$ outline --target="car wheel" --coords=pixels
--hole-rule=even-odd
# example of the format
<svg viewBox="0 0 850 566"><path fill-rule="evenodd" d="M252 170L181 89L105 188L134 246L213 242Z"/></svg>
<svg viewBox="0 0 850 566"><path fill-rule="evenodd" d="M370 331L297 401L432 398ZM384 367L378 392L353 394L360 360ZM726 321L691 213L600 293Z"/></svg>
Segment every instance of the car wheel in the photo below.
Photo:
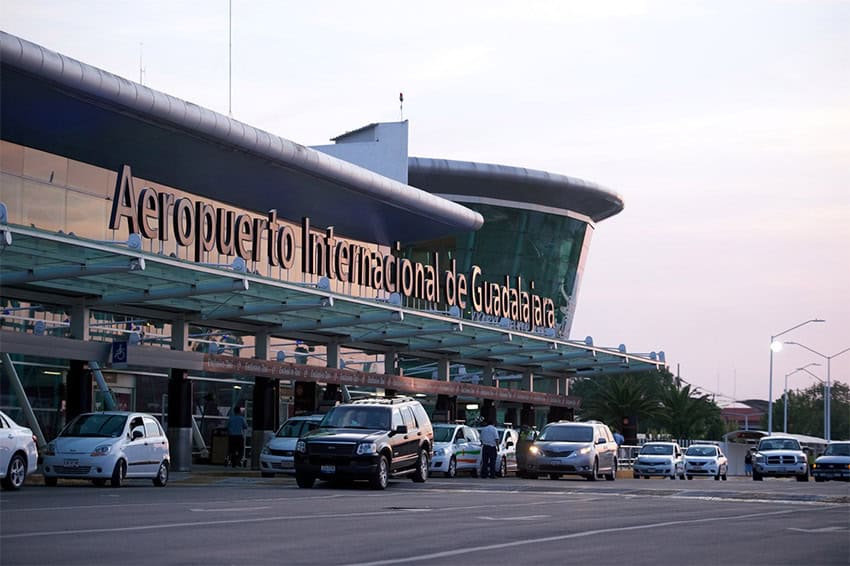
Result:
<svg viewBox="0 0 850 566"><path fill-rule="evenodd" d="M6 475L2 482L2 487L7 490L17 490L23 485L26 477L26 462L22 455L17 453L12 456L9 462Z"/></svg>
<svg viewBox="0 0 850 566"><path fill-rule="evenodd" d="M126 475L126 464L124 460L120 460L116 463L110 482L111 487L121 487Z"/></svg>
<svg viewBox="0 0 850 566"><path fill-rule="evenodd" d="M549 475L549 479L554 480L558 480L561 478L561 474L554 473L550 473Z"/></svg>
<svg viewBox="0 0 850 566"><path fill-rule="evenodd" d="M507 465L506 458L503 457L501 460L498 472L499 477L506 477L507 475Z"/></svg>
<svg viewBox="0 0 850 566"><path fill-rule="evenodd" d="M309 489L313 487L315 482L315 477L311 475L303 474L296 474L296 482L299 488Z"/></svg>
<svg viewBox="0 0 850 566"><path fill-rule="evenodd" d="M534 473L526 473L525 477L529 479L538 479L538 474Z"/></svg>
<svg viewBox="0 0 850 566"><path fill-rule="evenodd" d="M693 475L687 474L689 475L686 475L687 480L693 480Z"/></svg>
<svg viewBox="0 0 850 566"><path fill-rule="evenodd" d="M720 471L719 468L714 478L715 481L719 481L721 477Z"/></svg>
<svg viewBox="0 0 850 566"><path fill-rule="evenodd" d="M270 472L261 472L261 477L266 478L271 478L275 477L275 474Z"/></svg>
<svg viewBox="0 0 850 566"><path fill-rule="evenodd" d="M809 479L808 474L809 473L804 473L804 474L796 476L797 481L800 482L808 482Z"/></svg>
<svg viewBox="0 0 850 566"><path fill-rule="evenodd" d="M594 460L593 468L591 474L585 477L589 481L596 481L598 477L598 460Z"/></svg>
<svg viewBox="0 0 850 566"><path fill-rule="evenodd" d="M727 478L728 470L724 470L723 474L722 474L721 478L723 481L727 481Z"/></svg>
<svg viewBox="0 0 850 566"><path fill-rule="evenodd" d="M641 476L639 474L635 473L633 473L633 479L640 479Z"/></svg>
<svg viewBox="0 0 850 566"><path fill-rule="evenodd" d="M44 481L45 485L49 487L53 487L57 486L58 482L58 478L54 477L45 476Z"/></svg>
<svg viewBox="0 0 850 566"><path fill-rule="evenodd" d="M100 487L104 486L106 484L106 480L103 478L96 478L91 480L93 485Z"/></svg>
<svg viewBox="0 0 850 566"><path fill-rule="evenodd" d="M763 479L762 475L755 471L753 471L752 477L754 481L762 481Z"/></svg>
<svg viewBox="0 0 850 566"><path fill-rule="evenodd" d="M456 460L453 456L448 463L448 467L445 473L445 477L450 478L455 478L457 471L457 465Z"/></svg>
<svg viewBox="0 0 850 566"><path fill-rule="evenodd" d="M815 477L815 482L819 482L817 483L824 482L825 480L825 479L821 477Z"/></svg>
<svg viewBox="0 0 850 566"><path fill-rule="evenodd" d="M168 463L164 461L160 463L159 468L157 474L153 479L153 485L159 487L163 487L167 485L169 477L169 470Z"/></svg>
<svg viewBox="0 0 850 566"><path fill-rule="evenodd" d="M421 450L417 462L417 466L412 478L413 481L419 483L423 483L427 481L430 461L426 450Z"/></svg>
<svg viewBox="0 0 850 566"><path fill-rule="evenodd" d="M386 489L388 483L389 469L389 465L386 456L380 456L373 475L370 481L370 484L373 489L380 490Z"/></svg>
<svg viewBox="0 0 850 566"><path fill-rule="evenodd" d="M615 459L611 470L610 473L605 476L606 481L615 481L616 479L617 467L617 460Z"/></svg>

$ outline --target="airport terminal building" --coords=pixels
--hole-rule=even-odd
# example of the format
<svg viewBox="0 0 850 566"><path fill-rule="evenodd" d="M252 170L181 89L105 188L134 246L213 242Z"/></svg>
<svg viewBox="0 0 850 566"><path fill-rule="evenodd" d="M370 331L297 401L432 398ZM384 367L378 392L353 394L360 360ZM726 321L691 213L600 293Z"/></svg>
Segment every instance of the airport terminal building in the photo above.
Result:
<svg viewBox="0 0 850 566"><path fill-rule="evenodd" d="M48 439L73 415L110 407L153 413L168 430L174 470L190 469L193 455L206 455L214 431L237 403L247 407L253 446L259 446L289 414L318 411L349 396L404 394L420 398L435 420L471 419L481 414L519 425L570 417L580 401L567 392L570 377L656 369L664 365L663 353L636 354L569 337L584 265L595 224L623 210L618 194L577 178L514 167L408 156L407 122L374 124L338 136L330 145L310 148L0 32L0 408Z"/></svg>

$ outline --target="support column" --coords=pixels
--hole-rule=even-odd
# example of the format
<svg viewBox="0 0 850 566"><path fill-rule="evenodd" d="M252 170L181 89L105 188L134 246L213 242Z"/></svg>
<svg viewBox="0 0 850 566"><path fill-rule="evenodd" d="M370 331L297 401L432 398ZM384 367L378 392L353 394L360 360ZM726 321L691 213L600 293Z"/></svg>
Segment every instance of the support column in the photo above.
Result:
<svg viewBox="0 0 850 566"><path fill-rule="evenodd" d="M444 381L446 382L450 381L450 359L446 358L440 358L437 362L437 379L440 381Z"/></svg>
<svg viewBox="0 0 850 566"><path fill-rule="evenodd" d="M534 390L533 384L534 378L532 369L528 368L523 371L521 382L521 389L526 391L533 392Z"/></svg>
<svg viewBox="0 0 850 566"><path fill-rule="evenodd" d="M278 405L275 385L276 380L255 375L252 400L252 414L251 425L252 429L251 450L251 470L260 470L260 453L262 448L274 434L277 423L276 414ZM255 359L268 360L270 337L268 333L258 333L255 337Z"/></svg>
<svg viewBox="0 0 850 566"><path fill-rule="evenodd" d="M453 396L439 394L437 398L433 418L434 422L452 423L455 420L457 413L456 405L457 401L457 397Z"/></svg>
<svg viewBox="0 0 850 566"><path fill-rule="evenodd" d="M86 367L87 361L81 360L70 360L66 380L66 409L65 420L69 421L80 414L93 410L93 384L91 371ZM81 305L74 305L71 310L70 325L70 336L75 339L83 341L89 341L89 309Z"/></svg>
<svg viewBox="0 0 850 566"><path fill-rule="evenodd" d="M496 423L497 415L497 410L496 403L491 399L484 399L481 410L481 415L485 420L487 422Z"/></svg>
<svg viewBox="0 0 850 566"><path fill-rule="evenodd" d="M491 387L495 385L494 380L494 367L489 365L482 368L482 378L481 385Z"/></svg>
<svg viewBox="0 0 850 566"><path fill-rule="evenodd" d="M536 414L534 406L530 404L523 404L520 416L521 426L526 426L531 427L536 426Z"/></svg>
<svg viewBox="0 0 850 566"><path fill-rule="evenodd" d="M384 356L384 373L391 375L402 375L402 369L399 364L399 357L397 352L387 352ZM396 396L398 392L393 389L385 389L385 397L392 397Z"/></svg>
<svg viewBox="0 0 850 566"><path fill-rule="evenodd" d="M518 419L517 410L515 407L510 407L505 410L505 415L504 419L505 423L509 423L513 426L518 428L519 424L520 424Z"/></svg>
<svg viewBox="0 0 850 566"><path fill-rule="evenodd" d="M65 390L66 396L65 413L66 422L80 414L91 411L93 402L92 385L93 384L91 372L86 367L86 362L79 360L70 360L69 365L70 366L66 376L67 384Z"/></svg>
<svg viewBox="0 0 850 566"><path fill-rule="evenodd" d="M180 368L172 368L169 373L168 392L168 424L167 433L170 447L171 467L172 471L191 471L192 454L192 384L187 378L188 370ZM171 349L177 351L188 351L188 323L181 317L172 321L172 332Z"/></svg>
<svg viewBox="0 0 850 566"><path fill-rule="evenodd" d="M304 414L311 414L316 412L319 404L318 393L318 384L314 382L300 381L293 381L293 409L295 415ZM309 352L312 351L312 346L308 347L300 343L296 348L295 352L295 363L307 365Z"/></svg>

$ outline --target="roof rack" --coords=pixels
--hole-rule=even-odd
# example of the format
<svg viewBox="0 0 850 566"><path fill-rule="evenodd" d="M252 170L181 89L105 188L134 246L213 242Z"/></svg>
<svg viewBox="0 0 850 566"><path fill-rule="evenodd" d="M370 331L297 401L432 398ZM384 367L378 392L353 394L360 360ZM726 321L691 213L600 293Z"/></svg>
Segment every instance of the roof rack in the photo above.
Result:
<svg viewBox="0 0 850 566"><path fill-rule="evenodd" d="M351 404L386 404L391 405L414 401L413 397L399 396L393 397L374 397L359 399L352 401Z"/></svg>

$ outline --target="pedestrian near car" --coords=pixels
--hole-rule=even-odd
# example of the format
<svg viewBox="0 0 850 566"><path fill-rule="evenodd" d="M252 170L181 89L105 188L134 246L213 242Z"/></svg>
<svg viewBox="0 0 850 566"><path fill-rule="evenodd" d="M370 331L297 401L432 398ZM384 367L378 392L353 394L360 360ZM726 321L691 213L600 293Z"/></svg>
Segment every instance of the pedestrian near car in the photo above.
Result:
<svg viewBox="0 0 850 566"><path fill-rule="evenodd" d="M242 413L244 408L238 404L231 412L228 423L229 450L231 466L235 468L240 465L243 457L244 447L244 435L247 428L247 423Z"/></svg>
<svg viewBox="0 0 850 566"><path fill-rule="evenodd" d="M483 454L481 476L485 478L496 478L496 473L495 469L499 440L499 433L493 424L492 419L488 419L487 424L480 432L480 437Z"/></svg>
<svg viewBox="0 0 850 566"><path fill-rule="evenodd" d="M753 456L754 448L750 448L746 452L744 460L745 470L745 476L749 477L752 475L753 467Z"/></svg>

